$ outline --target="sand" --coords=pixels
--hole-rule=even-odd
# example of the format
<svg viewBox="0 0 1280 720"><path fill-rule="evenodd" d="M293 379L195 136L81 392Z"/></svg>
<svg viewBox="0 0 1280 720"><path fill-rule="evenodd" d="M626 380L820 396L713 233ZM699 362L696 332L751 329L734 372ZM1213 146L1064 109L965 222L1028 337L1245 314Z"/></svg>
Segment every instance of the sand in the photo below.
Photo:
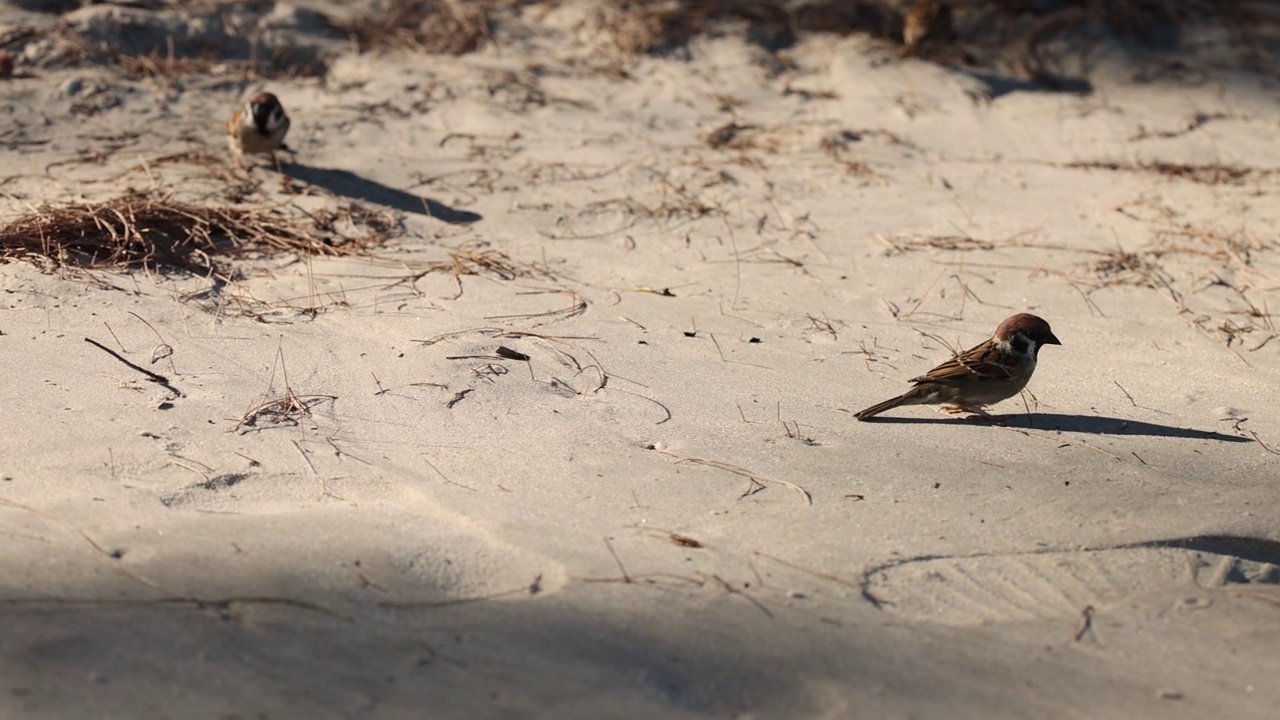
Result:
<svg viewBox="0 0 1280 720"><path fill-rule="evenodd" d="M806 35L781 54L765 51L732 25L659 55L613 52L600 6L578 2L508 11L492 42L457 56L403 49L360 52L304 8L355 14L361 4L277 6L263 22L328 59L322 73L246 79L236 65L139 75L111 62L56 60L56 43L20 52L15 78L3 81L0 221L137 192L194 203L327 211L366 206L398 223L388 242L354 258L271 254L239 258L225 281L152 269L73 270L30 259L0 264L5 406L0 432L0 713L7 717L264 718L1276 717L1280 710L1280 505L1280 345L1272 316L1280 281L1276 80L1219 66L1140 62L1113 43L1095 51L1087 91L1074 94L964 73L863 35ZM1063 345L1044 349L1028 395L997 405L1003 424L979 424L913 406L861 424L852 413L906 389L906 380L987 337L1002 318L1025 310L1047 318ZM276 93L293 120L283 180L267 158L234 172L220 123L256 88ZM3 7L0 26L120 32L110 12L129 12L168 28L181 13L91 6L62 18Z"/></svg>

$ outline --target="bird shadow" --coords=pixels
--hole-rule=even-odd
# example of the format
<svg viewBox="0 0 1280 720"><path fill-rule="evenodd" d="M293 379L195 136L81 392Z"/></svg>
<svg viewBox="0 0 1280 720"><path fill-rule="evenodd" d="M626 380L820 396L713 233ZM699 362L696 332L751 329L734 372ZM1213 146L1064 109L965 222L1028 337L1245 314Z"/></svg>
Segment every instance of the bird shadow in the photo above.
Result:
<svg viewBox="0 0 1280 720"><path fill-rule="evenodd" d="M915 424L996 424L1007 427L1105 435L1155 436L1162 437L1213 440L1225 442L1245 443L1254 442L1248 438L1211 431L1199 430L1113 417L1049 413L994 416L994 421L965 418L916 418L879 416L866 419L865 422L892 424L896 423Z"/></svg>
<svg viewBox="0 0 1280 720"><path fill-rule="evenodd" d="M1028 80L1002 75L966 70L962 72L984 83L989 90L988 99L995 100L1010 93L1019 92L1060 93L1080 95L1087 95L1093 93L1093 87L1087 80L1068 78L1059 78L1035 80Z"/></svg>
<svg viewBox="0 0 1280 720"><path fill-rule="evenodd" d="M404 212L429 216L450 224L465 224L482 220L482 215L450 207L432 199L415 195L368 179L347 170L315 167L291 163L284 166L286 174L291 178L329 191L336 194L371 203L385 206Z"/></svg>

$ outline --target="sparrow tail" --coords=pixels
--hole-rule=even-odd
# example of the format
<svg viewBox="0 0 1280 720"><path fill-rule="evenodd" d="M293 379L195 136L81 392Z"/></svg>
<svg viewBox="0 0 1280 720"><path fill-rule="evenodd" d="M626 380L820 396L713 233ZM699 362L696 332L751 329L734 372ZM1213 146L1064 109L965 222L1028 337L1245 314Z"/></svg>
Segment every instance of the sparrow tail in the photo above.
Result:
<svg viewBox="0 0 1280 720"><path fill-rule="evenodd" d="M856 420L863 421L904 404L910 399L909 393L882 402L867 408L855 414Z"/></svg>

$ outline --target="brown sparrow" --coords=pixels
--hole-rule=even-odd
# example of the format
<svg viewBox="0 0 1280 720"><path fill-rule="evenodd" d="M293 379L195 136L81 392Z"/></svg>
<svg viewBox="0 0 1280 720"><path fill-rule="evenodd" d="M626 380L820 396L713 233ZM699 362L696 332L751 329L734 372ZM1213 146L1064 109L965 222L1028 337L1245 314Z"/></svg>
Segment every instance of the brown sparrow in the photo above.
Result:
<svg viewBox="0 0 1280 720"><path fill-rule="evenodd" d="M229 143L233 159L237 167L242 167L242 156L246 154L270 154L279 169L279 163L274 154L276 150L288 149L283 142L291 123L279 101L272 93L260 92L238 109L227 124Z"/></svg>
<svg viewBox="0 0 1280 720"><path fill-rule="evenodd" d="M926 42L936 41L950 34L952 25L952 13L950 5L938 0L914 0L904 18L903 38L904 44L902 56L915 55Z"/></svg>
<svg viewBox="0 0 1280 720"><path fill-rule="evenodd" d="M1016 396L1027 384L1035 370L1039 349L1047 344L1061 345L1045 320L1032 314L1020 313L1007 318L997 328L992 338L937 366L924 375L910 380L916 385L904 394L865 409L855 415L858 420L865 420L898 406L922 404L947 404L943 409L950 412L965 412L990 417L982 407Z"/></svg>

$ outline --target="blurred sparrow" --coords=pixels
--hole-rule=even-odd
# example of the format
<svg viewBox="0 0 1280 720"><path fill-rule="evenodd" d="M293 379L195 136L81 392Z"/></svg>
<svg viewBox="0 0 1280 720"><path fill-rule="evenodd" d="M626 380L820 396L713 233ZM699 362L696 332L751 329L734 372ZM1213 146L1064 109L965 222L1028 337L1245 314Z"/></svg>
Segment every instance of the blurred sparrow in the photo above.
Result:
<svg viewBox="0 0 1280 720"><path fill-rule="evenodd" d="M903 56L916 55L923 44L936 41L950 34L952 26L952 13L950 5L940 0L914 0L904 18L903 38L904 46L902 52Z"/></svg>
<svg viewBox="0 0 1280 720"><path fill-rule="evenodd" d="M243 167L242 158L244 154L270 154L279 171L279 163L275 156L275 150L288 149L283 142L290 126L290 121L278 99L272 93L260 92L236 111L227 125L230 149L236 166Z"/></svg>
<svg viewBox="0 0 1280 720"><path fill-rule="evenodd" d="M863 410L854 416L859 420L865 420L898 406L922 404L946 404L943 409L949 412L964 412L990 417L982 407L1016 396L1027 384L1035 370L1039 349L1047 344L1061 345L1046 321L1035 315L1021 313L1009 317L998 326L992 338L958 355L936 367L924 375L910 380L916 385L906 393Z"/></svg>

